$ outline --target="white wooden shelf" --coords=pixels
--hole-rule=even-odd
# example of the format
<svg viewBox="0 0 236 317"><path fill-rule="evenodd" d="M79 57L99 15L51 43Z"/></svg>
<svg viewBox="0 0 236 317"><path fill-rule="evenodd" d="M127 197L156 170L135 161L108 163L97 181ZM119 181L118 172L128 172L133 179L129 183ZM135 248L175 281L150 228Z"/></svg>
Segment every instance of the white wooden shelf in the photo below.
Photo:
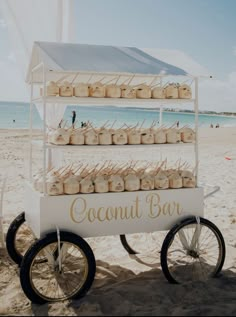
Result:
<svg viewBox="0 0 236 317"><path fill-rule="evenodd" d="M145 145L147 144L133 145L127 145L129 144L123 145L56 145L48 143L46 143L46 148L55 149L71 149L75 150L82 149L91 149L95 148L106 149L132 149L132 150L145 148L149 147L156 148L171 148L185 146L187 147L196 145L194 144L196 143L184 143L180 142L182 143L172 144L151 144ZM43 141L41 140L32 140L32 145L37 145L35 146L43 147Z"/></svg>
<svg viewBox="0 0 236 317"><path fill-rule="evenodd" d="M169 104L173 105L174 104L191 103L195 101L195 99L141 99L111 98L95 98L89 97L85 98L75 97L62 97L58 96L56 97L45 97L45 102L45 103L50 104L46 106L50 106L51 103L52 104L59 103L69 105L109 105L141 105L145 106L146 105L165 104ZM43 97L39 97L32 100L33 103L42 103L44 102L44 98Z"/></svg>

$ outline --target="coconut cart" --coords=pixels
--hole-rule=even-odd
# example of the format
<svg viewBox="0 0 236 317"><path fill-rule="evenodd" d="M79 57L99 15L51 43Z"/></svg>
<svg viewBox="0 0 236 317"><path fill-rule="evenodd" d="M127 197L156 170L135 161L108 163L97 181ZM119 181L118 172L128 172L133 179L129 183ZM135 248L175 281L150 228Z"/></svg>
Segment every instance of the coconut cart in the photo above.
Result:
<svg viewBox="0 0 236 317"><path fill-rule="evenodd" d="M86 239L92 237L119 235L124 248L131 254L138 253L133 248L128 238L128 234L167 231L161 250L161 265L164 274L170 283L179 283L200 278L206 279L217 276L223 267L225 256L225 246L223 237L218 228L204 217L204 189L199 186L198 173L198 100L198 78L186 74L183 70L162 62L135 48L122 48L88 45L45 43L39 42L34 45L28 76L28 81L31 85L30 155L29 166L29 180L25 186L25 212L19 215L10 226L7 235L7 248L11 257L20 267L20 278L22 287L26 295L32 302L41 303L83 297L89 290L95 277L96 265L94 254ZM80 191L75 194L65 191L66 182L63 188L57 178L50 184L47 173L53 169L59 152L75 151L78 157L85 151L93 150L97 146L113 152L119 147L121 156L123 148L129 147L132 153L141 148L145 150L156 147L160 152L170 147L180 147L193 148L196 168L194 178L195 186L169 188L169 179L166 188L154 186L142 191L139 186L132 190L112 190L112 185L119 189L122 183L109 183L107 189L99 192L81 190L86 184L80 182ZM83 142L78 145L69 145L68 135L56 126L56 143L49 135L49 127L54 124L58 125L67 105L129 105L156 106L160 107L160 125L162 125L162 105L193 104L195 112L195 141L191 143L175 142L171 144L154 142L138 142L134 145L115 143L111 141L101 144L94 142L92 147ZM42 149L41 191L36 190L34 183L33 151L35 143L32 137L32 105L36 104L43 118L43 139L36 142ZM175 78L182 85L170 83ZM192 87L186 85L186 80L190 80Z"/></svg>

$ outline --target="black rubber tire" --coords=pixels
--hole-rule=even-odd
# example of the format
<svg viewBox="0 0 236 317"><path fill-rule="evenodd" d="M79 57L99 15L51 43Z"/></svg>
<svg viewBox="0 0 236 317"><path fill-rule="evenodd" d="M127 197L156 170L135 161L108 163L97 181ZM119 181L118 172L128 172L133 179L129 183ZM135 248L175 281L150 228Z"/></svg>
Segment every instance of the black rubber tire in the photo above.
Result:
<svg viewBox="0 0 236 317"><path fill-rule="evenodd" d="M23 257L15 248L15 241L17 233L19 229L25 222L25 212L23 212L18 216L17 216L13 222L11 224L8 230L6 237L6 247L9 255L12 260L20 267Z"/></svg>
<svg viewBox="0 0 236 317"><path fill-rule="evenodd" d="M167 260L167 255L169 247L171 244L177 232L185 226L188 225L197 223L196 217L192 217L184 220L179 224L175 225L172 230L170 230L165 239L162 246L161 253L161 262L162 270L165 276L170 283L175 284L179 284L179 282L174 279L169 270ZM226 249L224 239L220 231L213 223L206 219L202 218L200 218L200 223L204 224L205 225L212 230L213 230L217 237L218 241L221 245L222 251L220 262L214 276L212 277L217 277L221 271L224 264L226 252Z"/></svg>
<svg viewBox="0 0 236 317"><path fill-rule="evenodd" d="M28 250L23 259L20 272L20 279L22 288L25 294L32 303L39 304L44 304L49 302L36 293L32 286L30 276L30 270L32 262L37 254L46 246L51 243L57 242L57 232L53 232L45 236L43 239L39 240ZM96 263L94 255L92 250L86 241L79 236L69 232L63 231L60 234L61 243L65 242L69 242L79 246L79 247L84 253L87 259L88 263L88 275L86 280L84 284L80 290L72 297L69 299L76 299L81 298L88 292L91 287L94 280L95 275L96 271Z"/></svg>
<svg viewBox="0 0 236 317"><path fill-rule="evenodd" d="M127 241L126 236L124 235L120 235L120 240L122 244L122 245L124 248L128 253L128 254L133 255L138 254L138 252L137 252L131 248Z"/></svg>

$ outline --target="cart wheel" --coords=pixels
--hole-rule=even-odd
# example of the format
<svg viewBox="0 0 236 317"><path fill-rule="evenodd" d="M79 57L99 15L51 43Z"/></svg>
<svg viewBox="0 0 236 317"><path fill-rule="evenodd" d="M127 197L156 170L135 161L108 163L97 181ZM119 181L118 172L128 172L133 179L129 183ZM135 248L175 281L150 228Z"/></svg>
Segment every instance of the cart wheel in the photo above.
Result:
<svg viewBox="0 0 236 317"><path fill-rule="evenodd" d="M36 242L27 252L23 259L20 274L21 285L26 295L33 303L42 304L49 302L53 302L83 297L91 287L95 276L96 264L93 252L87 242L77 235L67 232L60 232L60 249L59 251L57 233L54 232L49 234L44 238ZM47 261L39 262L37 258L42 258L42 256L46 257Z"/></svg>
<svg viewBox="0 0 236 317"><path fill-rule="evenodd" d="M225 245L223 237L218 228L212 223L206 219L193 217L185 220L180 224L177 225L169 232L164 241L161 252L161 263L163 272L169 282L177 284L180 283L192 281L205 281L212 277L216 277L220 272L223 266L225 258Z"/></svg>
<svg viewBox="0 0 236 317"><path fill-rule="evenodd" d="M160 241L163 241L162 237L160 232L154 232L150 233L138 233L134 234L120 235L120 239L123 246L127 252L131 255L149 253L156 253L160 252L161 248Z"/></svg>
<svg viewBox="0 0 236 317"><path fill-rule="evenodd" d="M23 212L12 222L8 230L6 237L6 247L9 255L14 262L20 266L24 255L33 243L37 240L34 235L30 228L27 225L25 221L25 213Z"/></svg>

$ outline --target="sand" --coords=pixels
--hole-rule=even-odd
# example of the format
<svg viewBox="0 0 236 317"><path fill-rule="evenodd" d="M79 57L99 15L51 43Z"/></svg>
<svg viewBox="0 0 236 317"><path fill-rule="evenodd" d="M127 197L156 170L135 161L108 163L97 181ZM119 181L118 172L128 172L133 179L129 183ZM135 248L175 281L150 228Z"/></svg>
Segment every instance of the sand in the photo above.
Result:
<svg viewBox="0 0 236 317"><path fill-rule="evenodd" d="M236 315L236 205L236 128L206 129L200 131L199 164L200 181L209 185L219 185L221 190L213 196L205 200L205 217L215 223L223 234L227 248L226 261L220 278L213 279L208 282L188 283L179 286L168 284L161 270L159 255L154 253L146 246L138 245L143 253L137 256L129 256L121 245L118 236L104 237L89 240L97 261L97 272L95 281L89 293L82 300L48 304L41 306L31 304L21 289L19 281L19 271L9 258L4 250L0 249L0 315L53 316L57 315L102 316L110 315L117 316L139 316L159 315L190 316L194 315L207 316ZM24 210L24 190L23 186L27 173L27 160L28 138L27 131L9 130L0 130L0 174L10 167L4 202L4 226L5 232L13 218ZM92 149L82 154L83 158L93 161L107 157L107 151L96 150ZM188 160L193 158L190 148L174 151L176 160L181 156ZM141 151L137 154L127 151L122 152L123 158L136 158L147 159L146 154ZM34 162L37 167L40 161L40 150L36 150ZM159 251L165 233L159 233L157 244ZM118 151L113 151L109 155L116 160L122 154ZM166 151L158 154L163 158L167 156ZM155 153L150 153L149 160L153 159ZM232 159L228 161L225 156Z"/></svg>

